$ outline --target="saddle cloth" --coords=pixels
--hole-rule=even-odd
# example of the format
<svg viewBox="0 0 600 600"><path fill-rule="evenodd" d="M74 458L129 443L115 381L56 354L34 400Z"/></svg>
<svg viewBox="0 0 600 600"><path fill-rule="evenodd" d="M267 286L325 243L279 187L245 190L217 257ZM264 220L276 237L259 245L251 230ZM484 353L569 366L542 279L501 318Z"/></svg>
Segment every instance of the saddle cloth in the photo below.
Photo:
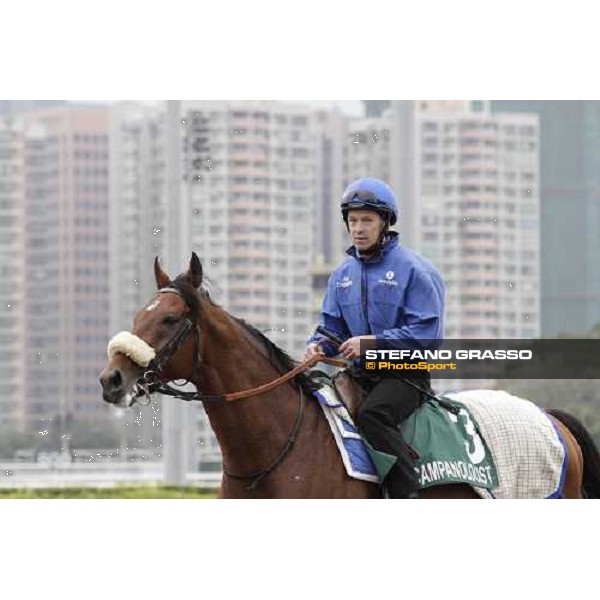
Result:
<svg viewBox="0 0 600 600"><path fill-rule="evenodd" d="M479 432L491 454L497 469L499 485L491 490L474 486L474 490L483 498L556 498L562 494L567 463L566 451L562 438L547 415L531 402L516 397L502 391L488 390L472 390L444 395L451 401L463 405L470 412L477 423ZM368 450L346 408L332 388L325 386L314 393L319 402L333 434L345 468L350 477L376 483L382 483L373 460L372 449Z"/></svg>
<svg viewBox="0 0 600 600"><path fill-rule="evenodd" d="M334 389L329 386L324 386L314 393L324 413L333 434L345 468L349 477L375 483L381 482L373 462L366 448L365 444L346 407L339 399Z"/></svg>
<svg viewBox="0 0 600 600"><path fill-rule="evenodd" d="M472 413L478 424L481 435L485 440L496 464L499 481L499 486L491 491L494 498L557 498L562 495L568 459L566 448L561 435L545 412L531 402L517 397L503 391L482 389L447 394L443 396L463 405ZM480 488L473 488L483 497L488 497L485 491Z"/></svg>

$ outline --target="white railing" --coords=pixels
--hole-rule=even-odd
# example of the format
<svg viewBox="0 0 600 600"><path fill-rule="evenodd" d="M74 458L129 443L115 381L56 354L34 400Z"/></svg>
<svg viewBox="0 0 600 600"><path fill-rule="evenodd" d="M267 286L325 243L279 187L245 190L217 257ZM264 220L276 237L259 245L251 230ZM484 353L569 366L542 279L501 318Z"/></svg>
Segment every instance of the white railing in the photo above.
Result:
<svg viewBox="0 0 600 600"><path fill-rule="evenodd" d="M0 488L37 488L82 486L83 487L111 487L117 485L160 485L164 483L164 467L161 461L125 462L45 462L0 462ZM187 472L185 484L201 487L217 488L221 480L222 472Z"/></svg>

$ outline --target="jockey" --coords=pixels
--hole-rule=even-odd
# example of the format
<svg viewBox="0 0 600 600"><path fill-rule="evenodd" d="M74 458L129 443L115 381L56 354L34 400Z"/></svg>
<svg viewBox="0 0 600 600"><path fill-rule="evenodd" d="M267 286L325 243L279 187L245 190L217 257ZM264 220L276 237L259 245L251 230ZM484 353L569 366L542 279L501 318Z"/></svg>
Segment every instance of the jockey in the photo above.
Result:
<svg viewBox="0 0 600 600"><path fill-rule="evenodd" d="M372 178L362 178L352 182L344 192L341 203L341 212L353 244L347 251L349 257L331 274L322 306L321 327L344 341L339 347L316 331L309 339L305 359L319 352L331 357L339 353L348 359L357 359L360 354L360 341L368 339L405 342L412 347L431 349L439 347L443 338L444 284L438 271L429 260L399 243L398 233L388 230L398 220L398 207L394 192L385 182ZM384 378L374 376L362 371L358 378L370 392L359 409L357 423L363 435L375 449L399 457L384 482L391 498L414 497L418 486L411 454L397 426L420 405L422 394L398 377ZM425 374L419 384L428 391L430 380Z"/></svg>

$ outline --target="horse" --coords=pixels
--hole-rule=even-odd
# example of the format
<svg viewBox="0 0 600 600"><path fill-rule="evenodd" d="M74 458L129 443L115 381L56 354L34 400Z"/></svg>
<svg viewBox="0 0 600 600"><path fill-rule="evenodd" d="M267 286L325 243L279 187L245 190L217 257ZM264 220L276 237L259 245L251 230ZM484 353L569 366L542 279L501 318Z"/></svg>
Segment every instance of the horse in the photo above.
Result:
<svg viewBox="0 0 600 600"><path fill-rule="evenodd" d="M132 332L122 332L109 342L109 360L99 377L104 401L119 407L130 407L138 396L156 391L189 400L201 400L222 452L223 471L218 498L384 498L379 484L351 478L347 475L325 416L315 400L308 398L322 383L315 371L304 372L290 356L250 324L230 314L212 300L203 282L203 267L196 253L192 253L188 270L171 280L162 269L156 256L154 270L157 287L156 295L135 315ZM569 459L564 485L564 498L600 497L600 455L588 431L572 416L560 411L548 411L567 447ZM430 487L419 491L419 498L480 499L470 485L455 483ZM183 379L194 384L197 393L173 390L167 383Z"/></svg>

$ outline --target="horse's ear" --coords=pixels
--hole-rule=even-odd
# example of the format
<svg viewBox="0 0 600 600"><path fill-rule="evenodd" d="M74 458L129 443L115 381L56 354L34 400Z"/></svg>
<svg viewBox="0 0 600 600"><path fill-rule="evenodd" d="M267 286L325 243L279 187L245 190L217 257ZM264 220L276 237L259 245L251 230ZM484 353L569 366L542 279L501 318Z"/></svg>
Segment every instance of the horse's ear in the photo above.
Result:
<svg viewBox="0 0 600 600"><path fill-rule="evenodd" d="M155 276L158 289L164 288L169 286L171 282L169 278L162 270L160 266L158 256L155 259L154 268Z"/></svg>
<svg viewBox="0 0 600 600"><path fill-rule="evenodd" d="M193 251L187 276L189 280L195 288L199 288L202 282L203 276L203 268L200 260L196 253Z"/></svg>

